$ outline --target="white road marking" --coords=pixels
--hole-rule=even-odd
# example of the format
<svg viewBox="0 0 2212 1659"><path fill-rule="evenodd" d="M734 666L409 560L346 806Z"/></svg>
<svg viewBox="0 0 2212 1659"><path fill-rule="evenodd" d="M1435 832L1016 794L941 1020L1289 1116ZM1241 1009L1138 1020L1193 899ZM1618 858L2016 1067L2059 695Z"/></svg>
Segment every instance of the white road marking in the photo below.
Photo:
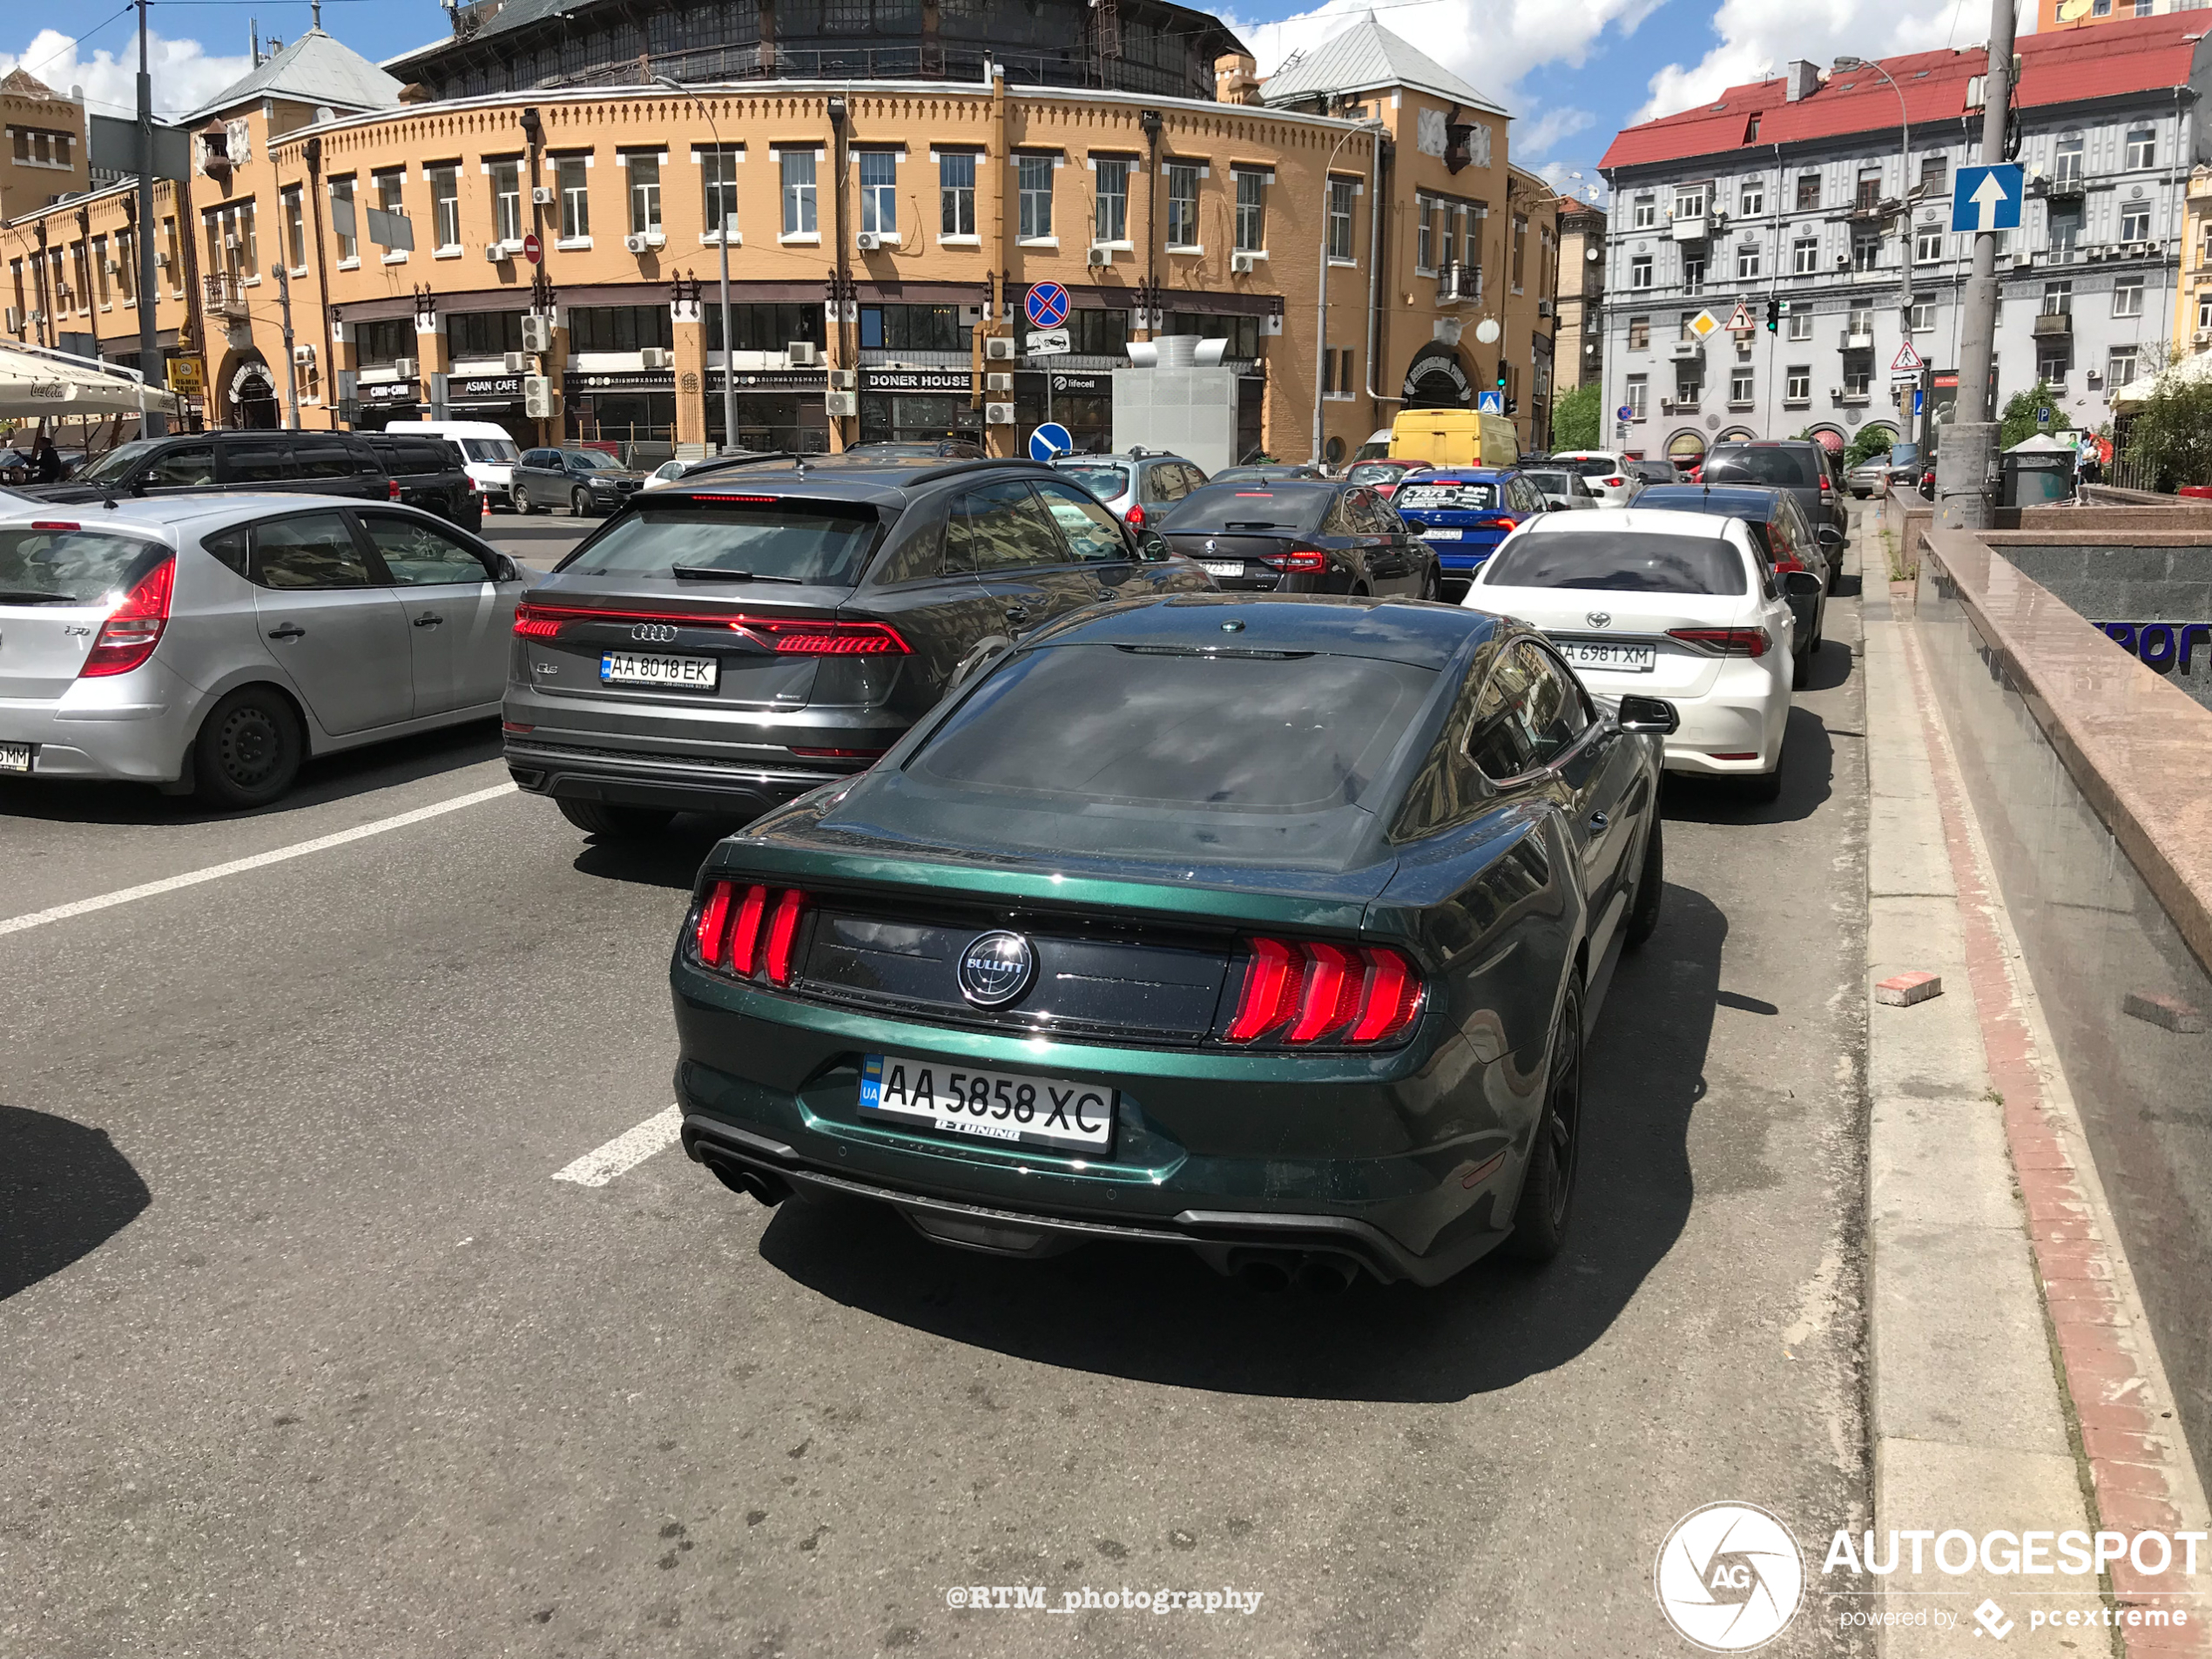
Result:
<svg viewBox="0 0 2212 1659"><path fill-rule="evenodd" d="M158 880L0 921L0 936L21 932L150 897L156 896L295 859L411 825L514 792L516 786L509 782L318 838Z"/></svg>
<svg viewBox="0 0 2212 1659"><path fill-rule="evenodd" d="M574 1161L555 1173L553 1178L588 1187L601 1187L678 1141L683 1118L680 1106L672 1105Z"/></svg>

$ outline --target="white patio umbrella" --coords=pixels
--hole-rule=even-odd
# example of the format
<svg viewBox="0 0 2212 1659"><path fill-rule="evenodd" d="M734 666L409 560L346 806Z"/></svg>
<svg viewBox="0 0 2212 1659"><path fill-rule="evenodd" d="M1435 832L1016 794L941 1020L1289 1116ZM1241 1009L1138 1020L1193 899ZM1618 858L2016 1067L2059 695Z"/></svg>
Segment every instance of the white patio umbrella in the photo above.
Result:
<svg viewBox="0 0 2212 1659"><path fill-rule="evenodd" d="M91 418L153 412L172 415L182 412L180 400L165 388L147 385L137 371L92 359L38 347L9 343L0 346L0 418L17 420Z"/></svg>

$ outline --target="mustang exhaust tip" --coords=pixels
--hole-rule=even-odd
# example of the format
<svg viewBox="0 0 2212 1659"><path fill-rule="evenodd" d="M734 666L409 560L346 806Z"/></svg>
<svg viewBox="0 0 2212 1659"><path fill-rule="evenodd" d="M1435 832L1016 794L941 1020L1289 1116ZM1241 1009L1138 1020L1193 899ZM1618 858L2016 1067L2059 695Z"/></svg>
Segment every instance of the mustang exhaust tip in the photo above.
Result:
<svg viewBox="0 0 2212 1659"><path fill-rule="evenodd" d="M709 1157L704 1160L714 1176L733 1192L752 1197L764 1206L772 1208L792 1194L790 1185L779 1177L732 1163L724 1159Z"/></svg>

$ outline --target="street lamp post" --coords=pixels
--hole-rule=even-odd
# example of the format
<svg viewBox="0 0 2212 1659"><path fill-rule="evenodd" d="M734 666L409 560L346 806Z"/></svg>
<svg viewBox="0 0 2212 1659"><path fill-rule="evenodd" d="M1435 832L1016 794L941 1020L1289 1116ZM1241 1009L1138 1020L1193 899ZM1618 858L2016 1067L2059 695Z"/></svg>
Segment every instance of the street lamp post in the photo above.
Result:
<svg viewBox="0 0 2212 1659"><path fill-rule="evenodd" d="M1900 233L1900 287L1899 307L1900 338L1909 342L1912 327L1911 314L1914 297L1912 275L1912 257L1911 211L1912 192L1909 112L1901 88L1878 63L1852 56L1840 56L1834 60L1833 69L1839 73L1871 72L1889 85L1898 98L1900 110L1901 162L1899 200L1903 227Z"/></svg>
<svg viewBox="0 0 2212 1659"><path fill-rule="evenodd" d="M1382 122L1369 118L1354 124L1340 135L1323 169L1318 291L1313 403L1311 441L1312 462L1317 466L1323 464L1323 411L1327 361L1326 323L1329 267L1329 172L1345 143L1362 133L1372 136L1382 131ZM1380 203L1370 202L1370 214L1380 212Z"/></svg>
<svg viewBox="0 0 2212 1659"><path fill-rule="evenodd" d="M723 172L726 163L715 122L706 105L691 87L668 75L654 75L654 82L690 98L707 122L715 149L718 198L722 212L716 233L719 263L719 307L724 361L723 407L725 417L724 450L735 448L735 401L728 246L730 216L726 192L732 185Z"/></svg>

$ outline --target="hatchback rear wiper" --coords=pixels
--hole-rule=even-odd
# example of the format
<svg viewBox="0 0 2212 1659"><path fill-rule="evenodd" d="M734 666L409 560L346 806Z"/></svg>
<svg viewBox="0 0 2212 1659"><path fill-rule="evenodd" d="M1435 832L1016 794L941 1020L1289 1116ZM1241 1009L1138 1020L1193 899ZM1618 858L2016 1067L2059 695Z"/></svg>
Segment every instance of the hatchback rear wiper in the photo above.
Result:
<svg viewBox="0 0 2212 1659"><path fill-rule="evenodd" d="M769 574L722 567L706 567L677 564L671 567L671 574L680 579L713 581L764 581L799 584L803 579L794 577Z"/></svg>
<svg viewBox="0 0 2212 1659"><path fill-rule="evenodd" d="M69 594L43 590L0 590L0 603L10 604L75 603Z"/></svg>

